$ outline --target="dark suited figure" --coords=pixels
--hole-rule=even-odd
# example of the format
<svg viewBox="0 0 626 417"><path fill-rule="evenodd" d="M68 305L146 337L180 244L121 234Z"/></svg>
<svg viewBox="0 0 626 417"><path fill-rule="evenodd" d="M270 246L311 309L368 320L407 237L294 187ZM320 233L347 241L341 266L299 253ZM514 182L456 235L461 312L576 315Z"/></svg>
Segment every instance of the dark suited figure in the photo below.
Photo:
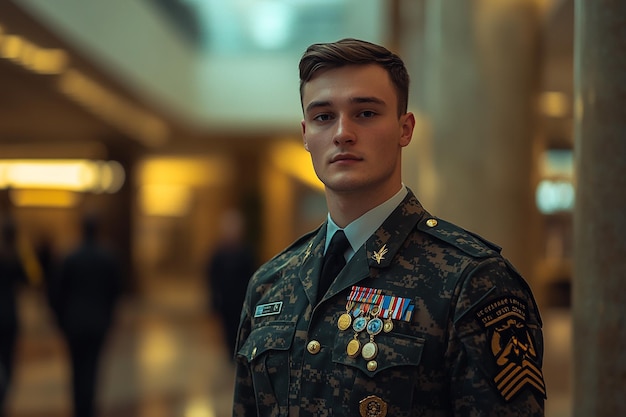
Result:
<svg viewBox="0 0 626 417"><path fill-rule="evenodd" d="M26 282L26 277L17 248L16 239L16 231L14 223L9 219L4 218L2 222L0 249L0 415L4 415L4 409L5 401L12 375L15 347L18 331L17 306L16 298L18 286Z"/></svg>
<svg viewBox="0 0 626 417"><path fill-rule="evenodd" d="M219 315L223 324L226 342L229 353L233 355L241 311L248 282L256 268L255 254L252 248L245 239L245 223L241 213L233 210L225 212L220 221L221 240L208 263L206 272L210 291L210 298L213 310Z"/></svg>
<svg viewBox="0 0 626 417"><path fill-rule="evenodd" d="M58 322L66 338L71 360L74 413L75 417L90 417L94 415L100 355L112 322L113 315L121 286L121 276L119 263L115 256L97 243L97 220L90 217L83 221L83 240L79 247L62 260L57 274L53 296L54 308L58 315Z"/></svg>

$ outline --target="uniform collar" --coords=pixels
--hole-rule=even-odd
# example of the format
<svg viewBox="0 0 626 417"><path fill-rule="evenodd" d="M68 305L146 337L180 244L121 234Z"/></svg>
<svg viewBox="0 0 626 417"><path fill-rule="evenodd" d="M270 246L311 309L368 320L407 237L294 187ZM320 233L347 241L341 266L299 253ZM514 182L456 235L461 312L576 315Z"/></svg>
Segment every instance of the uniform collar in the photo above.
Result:
<svg viewBox="0 0 626 417"><path fill-rule="evenodd" d="M350 247L345 254L346 260L350 260L355 253L382 224L385 220L404 199L408 192L406 187L403 183L401 189L393 196L384 202L365 213L361 216L350 223L343 229L350 244ZM335 232L341 228L337 226L328 213L327 220L326 240L325 242L324 253L325 253Z"/></svg>

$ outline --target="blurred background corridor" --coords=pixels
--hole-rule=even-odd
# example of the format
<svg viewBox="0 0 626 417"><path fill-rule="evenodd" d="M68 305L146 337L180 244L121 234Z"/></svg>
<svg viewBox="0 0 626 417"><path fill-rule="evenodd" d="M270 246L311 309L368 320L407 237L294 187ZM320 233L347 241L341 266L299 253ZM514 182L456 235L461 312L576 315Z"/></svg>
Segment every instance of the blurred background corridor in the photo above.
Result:
<svg viewBox="0 0 626 417"><path fill-rule="evenodd" d="M412 78L410 109L417 115L418 125L412 142L403 155L404 178L427 209L497 243L528 280L540 305L545 325L545 374L548 391L547 417L572 417L571 364L572 215L575 201L573 146L574 0L539 0L442 2L437 0L100 0L3 0L0 4L0 216L15 227L17 245L27 273L17 292L18 330L12 382L6 398L7 417L68 417L72 415L69 351L50 302L50 276L81 240L81 219L96 214L102 222L100 241L117 255L121 271L121 288L110 327L102 346L96 396L99 417L229 417L233 375L227 329L219 308L237 302L234 288L217 297L209 262L223 239L222 215L235 209L245 220L244 238L259 265L325 218L324 194L301 143L297 63L307 44L356 37L384 44L404 57Z"/></svg>

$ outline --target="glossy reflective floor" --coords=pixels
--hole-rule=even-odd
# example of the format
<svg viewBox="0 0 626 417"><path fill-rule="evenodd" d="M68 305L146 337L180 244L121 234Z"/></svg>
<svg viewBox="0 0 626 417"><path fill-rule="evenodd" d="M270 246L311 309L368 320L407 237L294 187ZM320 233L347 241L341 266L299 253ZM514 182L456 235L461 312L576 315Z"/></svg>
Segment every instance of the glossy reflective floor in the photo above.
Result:
<svg viewBox="0 0 626 417"><path fill-rule="evenodd" d="M124 298L119 307L116 325L111 333L102 357L98 404L98 417L230 417L234 368L223 345L220 321L206 311L204 289L188 281L183 283L165 280L158 283L154 282L139 298ZM20 301L22 326L15 367L15 375L8 401L8 417L68 417L72 415L70 397L68 360L65 345L50 315L42 295L36 291L30 290L23 293Z"/></svg>
<svg viewBox="0 0 626 417"><path fill-rule="evenodd" d="M98 398L98 417L230 417L233 380L233 367L223 343L220 322L207 311L204 288L191 280L169 279L155 280L144 287L141 296L125 298L119 308L116 325L111 334L102 357L102 366ZM28 290L22 294L20 301L22 326L15 369L15 377L8 401L8 417L71 417L69 374L65 345L49 314L44 298L38 291ZM546 417L571 417L570 376L569 364L571 357L570 334L570 313L566 310L543 311L546 348L544 367L549 396L546 411Z"/></svg>

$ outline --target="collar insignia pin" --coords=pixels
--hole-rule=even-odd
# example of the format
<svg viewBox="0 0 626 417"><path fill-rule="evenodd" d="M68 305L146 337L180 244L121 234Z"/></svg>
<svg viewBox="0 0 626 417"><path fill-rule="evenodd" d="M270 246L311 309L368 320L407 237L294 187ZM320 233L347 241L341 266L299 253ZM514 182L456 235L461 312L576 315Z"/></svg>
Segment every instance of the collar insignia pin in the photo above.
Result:
<svg viewBox="0 0 626 417"><path fill-rule="evenodd" d="M387 250L386 245L385 243L378 251L374 251L372 258L373 259L374 259L379 265L384 258L384 255L388 252L388 248Z"/></svg>
<svg viewBox="0 0 626 417"><path fill-rule="evenodd" d="M305 260L310 256L312 248L312 242L310 242L307 247L305 251L303 260Z"/></svg>

